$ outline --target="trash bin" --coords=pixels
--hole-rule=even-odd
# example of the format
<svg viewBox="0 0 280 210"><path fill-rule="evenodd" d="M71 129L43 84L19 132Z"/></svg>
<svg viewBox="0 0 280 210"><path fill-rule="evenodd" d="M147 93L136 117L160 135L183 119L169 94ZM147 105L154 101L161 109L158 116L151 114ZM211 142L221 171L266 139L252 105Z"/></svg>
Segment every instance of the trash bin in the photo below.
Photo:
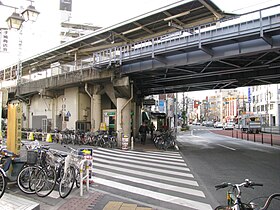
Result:
<svg viewBox="0 0 280 210"><path fill-rule="evenodd" d="M127 135L123 135L122 140L122 148L123 150L127 150L128 149L129 137Z"/></svg>

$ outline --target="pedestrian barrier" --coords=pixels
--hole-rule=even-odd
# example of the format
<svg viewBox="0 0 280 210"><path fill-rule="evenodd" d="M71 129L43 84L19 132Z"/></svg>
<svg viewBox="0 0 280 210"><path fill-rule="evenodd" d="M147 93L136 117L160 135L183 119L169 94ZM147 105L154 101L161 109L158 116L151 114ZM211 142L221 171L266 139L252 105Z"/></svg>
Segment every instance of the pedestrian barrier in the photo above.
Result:
<svg viewBox="0 0 280 210"><path fill-rule="evenodd" d="M91 175L91 167L93 166L92 157L91 155L91 158L87 156L86 158L85 156L85 159L81 161L80 166L80 196L83 196L83 183L85 179L86 182L86 189L89 193L89 186ZM85 167L86 171L85 169L86 173L84 177L83 171L85 170L83 170Z"/></svg>

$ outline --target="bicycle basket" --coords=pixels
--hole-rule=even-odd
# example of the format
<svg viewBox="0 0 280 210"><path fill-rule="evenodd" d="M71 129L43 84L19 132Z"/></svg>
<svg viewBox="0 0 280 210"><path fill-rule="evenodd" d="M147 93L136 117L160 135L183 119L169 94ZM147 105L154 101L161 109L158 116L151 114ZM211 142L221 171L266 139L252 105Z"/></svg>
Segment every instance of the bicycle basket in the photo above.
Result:
<svg viewBox="0 0 280 210"><path fill-rule="evenodd" d="M36 164L38 155L37 156L37 152L34 150L28 150L27 153L27 164L33 165Z"/></svg>

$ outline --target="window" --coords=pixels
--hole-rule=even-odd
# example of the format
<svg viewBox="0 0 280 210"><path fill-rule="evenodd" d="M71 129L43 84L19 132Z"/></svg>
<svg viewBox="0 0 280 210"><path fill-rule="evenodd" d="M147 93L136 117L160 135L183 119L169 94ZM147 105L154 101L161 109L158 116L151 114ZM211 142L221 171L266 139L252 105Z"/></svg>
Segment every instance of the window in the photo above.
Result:
<svg viewBox="0 0 280 210"><path fill-rule="evenodd" d="M273 107L273 105L275 104L270 104L270 110L273 110L274 105Z"/></svg>

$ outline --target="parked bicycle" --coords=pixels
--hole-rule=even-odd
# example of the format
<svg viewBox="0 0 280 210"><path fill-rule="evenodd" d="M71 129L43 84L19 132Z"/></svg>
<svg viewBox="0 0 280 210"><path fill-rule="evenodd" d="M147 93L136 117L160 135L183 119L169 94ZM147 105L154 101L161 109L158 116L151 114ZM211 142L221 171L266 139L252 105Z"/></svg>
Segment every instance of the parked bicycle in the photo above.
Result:
<svg viewBox="0 0 280 210"><path fill-rule="evenodd" d="M61 198L65 198L69 195L73 188L75 182L77 187L80 187L79 182L80 184L80 165L81 161L85 158L81 155L79 155L77 150L68 146L67 148L71 151L70 152L65 159L64 170L62 170L61 180L59 184L59 193Z"/></svg>
<svg viewBox="0 0 280 210"><path fill-rule="evenodd" d="M175 145L175 137L172 130L169 130L165 131L157 131L153 139L154 141L155 146L159 149L167 150L169 148L173 148Z"/></svg>
<svg viewBox="0 0 280 210"><path fill-rule="evenodd" d="M252 201L254 201L260 198L255 198L247 203L246 203L241 200L241 188L243 187L248 188L252 188L255 186L263 186L263 184L253 182L248 179L245 179L245 181L239 184L225 183L227 182L225 182L214 187L218 190L224 188L229 188L226 195L227 201L227 205L225 206L219 206L214 209L217 210L268 210L273 199L277 199L279 203L280 197L280 193L275 193L269 196L266 201L263 207L261 207ZM280 205L276 205L279 207Z"/></svg>
<svg viewBox="0 0 280 210"><path fill-rule="evenodd" d="M64 170L64 159L66 155L61 154L52 150L51 151L49 146L40 145L38 141L35 141L30 144L25 146L27 150L27 160L25 165L19 173L17 177L17 183L20 190L25 193L30 194L36 194L40 197L44 197L49 195L53 190L56 185L60 182L61 177L60 175L63 168Z"/></svg>

